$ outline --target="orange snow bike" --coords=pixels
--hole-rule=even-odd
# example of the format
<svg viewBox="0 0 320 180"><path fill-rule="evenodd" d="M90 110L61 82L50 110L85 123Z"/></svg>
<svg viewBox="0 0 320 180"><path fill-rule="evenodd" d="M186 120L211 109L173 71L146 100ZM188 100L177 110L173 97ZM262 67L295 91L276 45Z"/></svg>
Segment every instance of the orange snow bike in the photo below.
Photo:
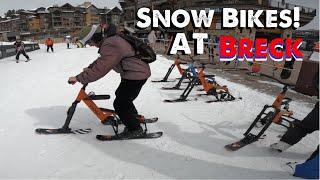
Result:
<svg viewBox="0 0 320 180"><path fill-rule="evenodd" d="M174 100L164 100L164 102L182 102L187 101L187 98L192 90L196 85L201 85L206 93L205 95L212 95L217 99L213 101L207 101L208 103L212 102L225 101L232 101L236 99L235 97L231 95L227 86L222 86L217 83L215 79L215 75L207 75L204 73L205 67L204 63L203 65L202 63L202 67L197 70L193 65L193 62L189 67L193 73L192 77L186 88L179 98Z"/></svg>
<svg viewBox="0 0 320 180"><path fill-rule="evenodd" d="M86 134L92 131L91 130L90 128L84 129L74 129L74 130L69 127L71 120L75 112L77 105L82 101L86 104L89 109L94 113L101 122L103 124L107 125L111 125L116 135L118 134L118 125L122 123L120 119L114 110L103 108L98 107L94 102L94 100L105 100L110 99L110 95L97 95L96 96L94 92L90 92L88 95L85 91L87 84L81 88L78 94L76 99L69 108L67 112L67 117L64 124L61 128L55 129L49 129L39 128L34 131L39 134L66 134L70 133L75 134ZM154 118L148 119L141 115L137 115L137 119L139 119L140 123L144 124L145 129L144 130L145 134L147 132L147 128L146 123L152 123L157 122L158 118Z"/></svg>
<svg viewBox="0 0 320 180"><path fill-rule="evenodd" d="M235 151L247 145L259 140L264 133L272 123L288 128L289 128L295 125L294 124L299 122L299 120L295 118L291 117L293 116L293 112L289 110L289 103L293 100L284 96L289 88L286 84L283 88L282 92L279 94L275 100L272 105L265 105L262 110L257 116L250 126L244 134L244 138L239 141L229 144L225 146L226 149L231 151ZM252 133L251 132L254 127L256 127L263 128L256 135ZM270 109L272 109L270 111L266 112L266 111Z"/></svg>

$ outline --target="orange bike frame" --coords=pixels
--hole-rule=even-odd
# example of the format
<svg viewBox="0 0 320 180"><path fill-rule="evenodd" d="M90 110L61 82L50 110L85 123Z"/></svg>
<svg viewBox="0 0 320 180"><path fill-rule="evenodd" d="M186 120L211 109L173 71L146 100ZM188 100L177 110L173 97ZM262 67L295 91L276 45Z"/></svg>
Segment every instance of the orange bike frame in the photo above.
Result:
<svg viewBox="0 0 320 180"><path fill-rule="evenodd" d="M83 101L95 115L99 118L101 122L105 122L109 116L114 116L115 114L116 113L112 110L108 111L105 108L103 112L93 101L87 94L84 89L81 89L79 93L78 94L77 99L76 99L78 102Z"/></svg>
<svg viewBox="0 0 320 180"><path fill-rule="evenodd" d="M198 73L199 78L202 85L204 89L207 93L211 90L213 89L220 90L222 89L223 90L227 93L229 93L229 91L227 87L225 86L221 86L218 84L217 83L213 84L209 83L205 78L204 68L201 68Z"/></svg>
<svg viewBox="0 0 320 180"><path fill-rule="evenodd" d="M272 106L275 110L275 112L277 112L273 119L273 122L277 124L280 124L281 122L281 117L284 116L291 117L293 114L293 112L286 109L285 110L281 110L281 106L283 101L285 97L286 91L288 90L283 90L277 97L273 103Z"/></svg>
<svg viewBox="0 0 320 180"><path fill-rule="evenodd" d="M178 69L178 70L181 75L183 75L185 71L186 70L182 68L181 65L179 58L177 58L174 63Z"/></svg>
<svg viewBox="0 0 320 180"><path fill-rule="evenodd" d="M76 101L81 102L79 101L83 101L89 108L99 119L102 123L105 123L108 119L108 117L112 117L116 116L116 112L114 110L102 108L99 108L90 97L90 95L89 97L83 88L82 88L78 94ZM138 115L138 117L139 121L143 123L145 119L146 118L142 115Z"/></svg>

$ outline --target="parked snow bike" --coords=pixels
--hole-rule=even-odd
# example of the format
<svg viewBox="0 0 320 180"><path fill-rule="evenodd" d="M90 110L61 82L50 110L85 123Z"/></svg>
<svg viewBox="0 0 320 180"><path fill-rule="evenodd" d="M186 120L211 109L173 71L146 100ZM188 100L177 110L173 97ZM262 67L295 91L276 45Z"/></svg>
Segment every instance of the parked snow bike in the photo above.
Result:
<svg viewBox="0 0 320 180"><path fill-rule="evenodd" d="M168 79L170 75L174 68L174 67L178 67L177 68L182 77L183 73L184 75L185 69L180 66L183 64L188 64L180 61L180 57L178 56L177 56L174 62L169 68L166 74L162 80L154 80L150 82L171 82L169 81L168 80Z"/></svg>
<svg viewBox="0 0 320 180"><path fill-rule="evenodd" d="M193 77L196 77L197 79L197 85L200 84L200 79L199 81L197 70L195 66L194 67L194 62L191 63L189 63L187 68L182 70L184 71L183 72L177 84L173 87L164 87L161 89L168 90L183 90L180 88L182 83L185 79L188 79L190 83L192 81Z"/></svg>
<svg viewBox="0 0 320 180"><path fill-rule="evenodd" d="M217 99L214 101L206 101L209 102L227 101L231 101L235 100L234 96L231 95L227 87L228 86L220 86L215 80L214 75L208 75L204 74L205 66L203 63L202 66L198 72L197 75L192 77L192 79L188 84L186 88L179 98L174 100L166 100L163 102L182 102L187 101L187 98L192 90L195 86L200 80L200 85L202 85L203 89L206 93L205 95L212 95Z"/></svg>
<svg viewBox="0 0 320 180"><path fill-rule="evenodd" d="M80 129L72 130L69 126L70 123L75 111L78 104L82 101L86 104L89 108L98 118L101 122L103 124L107 125L111 125L116 135L118 135L118 125L121 124L121 121L114 110L103 108L99 108L94 102L94 100L105 100L110 99L110 95L97 95L96 96L94 92L90 92L88 95L85 91L87 84L81 88L78 94L76 99L69 108L67 112L67 117L64 124L61 128L55 129L49 129L39 128L35 130L37 133L42 134L66 134L70 133L77 134L85 134L91 132L91 129ZM143 116L141 115L137 115L138 120L139 118L140 123L144 124L145 129L144 130L145 134L147 132L147 128L146 123L151 123L155 122L159 119L157 118L147 119Z"/></svg>
<svg viewBox="0 0 320 180"><path fill-rule="evenodd" d="M199 78L206 94L207 95L211 95L215 96L217 102L218 101L231 101L235 100L235 98L229 91L228 87L225 85L222 86L220 85L215 81L213 81L209 82L204 72L205 67L204 64L202 68L199 72ZM214 101L206 101L209 102L216 102Z"/></svg>
<svg viewBox="0 0 320 180"><path fill-rule="evenodd" d="M274 123L287 128L294 126L295 122L299 121L299 120L292 117L293 113L293 112L289 110L289 104L292 100L292 99L285 97L288 87L286 84L283 88L282 92L279 94L275 100L272 105L265 105L262 110L257 116L244 134L244 138L239 141L226 145L225 148L229 150L234 151L239 149L247 145L259 140L264 133L269 127L272 123ZM251 132L254 127L256 127L259 122L262 126L260 132L256 134L252 134Z"/></svg>

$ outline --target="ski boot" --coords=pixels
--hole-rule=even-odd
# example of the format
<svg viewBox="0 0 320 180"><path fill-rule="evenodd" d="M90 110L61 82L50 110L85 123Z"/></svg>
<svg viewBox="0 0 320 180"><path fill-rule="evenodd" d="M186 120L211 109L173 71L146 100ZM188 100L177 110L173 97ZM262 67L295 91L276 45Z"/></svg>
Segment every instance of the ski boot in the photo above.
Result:
<svg viewBox="0 0 320 180"><path fill-rule="evenodd" d="M137 138L143 136L144 136L145 133L141 126L138 129L134 130L129 130L126 126L123 131L124 132L122 132L118 134L119 138L124 139L130 139Z"/></svg>

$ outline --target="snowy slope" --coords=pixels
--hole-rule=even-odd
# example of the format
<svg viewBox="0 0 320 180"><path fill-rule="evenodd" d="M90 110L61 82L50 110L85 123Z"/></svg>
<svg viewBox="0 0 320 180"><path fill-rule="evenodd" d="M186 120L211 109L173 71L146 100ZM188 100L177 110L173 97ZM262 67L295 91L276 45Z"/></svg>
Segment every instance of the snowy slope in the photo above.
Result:
<svg viewBox="0 0 320 180"><path fill-rule="evenodd" d="M117 179L130 178L230 178L254 179L261 178L294 178L281 167L284 163L290 161L304 161L318 145L318 134L314 133L304 139L298 144L283 153L272 152L268 147L271 143L278 141L277 135L284 131L274 124L267 132L267 138L246 147L236 152L229 152L224 149L224 145L239 139L261 109L263 105L272 103L274 98L241 85L229 82L221 77L217 78L218 82L228 85L232 93L237 97L241 96L243 100L234 102L216 103L208 104L204 102L211 97L201 97L195 100L197 91L192 92L189 102L172 104L163 103L163 99L173 99L178 97L181 91L167 91L161 90L161 86L171 86L175 83L154 83L148 82L135 102L138 110L147 117L152 117L156 116L160 118L158 123L149 125L149 131L164 131L164 136L159 139L149 140L137 140L117 142L100 142L95 139L95 134L113 134L112 128L101 124L89 109L82 103L78 107L71 124L72 128L92 128L93 132L86 135L51 135L47 136L34 134L34 129L40 127L46 127L50 128L59 127L64 123L67 108L71 105L81 87L80 83L74 86L67 84L68 77L78 73L98 56L96 48L75 49L66 49L66 44L56 44L54 53L46 53L42 45L40 50L28 53L32 59L28 64L22 61L17 65L13 57L0 60L0 80L2 84L0 88L1 99L0 108L0 178L26 178L30 179L41 178L81 178L92 179L97 178L104 179L113 178ZM111 72L104 78L88 86L87 91L94 91L98 94L110 94L112 99L105 102L98 102L100 106L111 108L115 90L120 79L116 73ZM152 76L149 81L162 78L172 62L158 55L158 61L152 64ZM297 118L303 118L311 109L301 102L292 102L291 107L295 112ZM178 72L174 71L170 78L178 78Z"/></svg>

